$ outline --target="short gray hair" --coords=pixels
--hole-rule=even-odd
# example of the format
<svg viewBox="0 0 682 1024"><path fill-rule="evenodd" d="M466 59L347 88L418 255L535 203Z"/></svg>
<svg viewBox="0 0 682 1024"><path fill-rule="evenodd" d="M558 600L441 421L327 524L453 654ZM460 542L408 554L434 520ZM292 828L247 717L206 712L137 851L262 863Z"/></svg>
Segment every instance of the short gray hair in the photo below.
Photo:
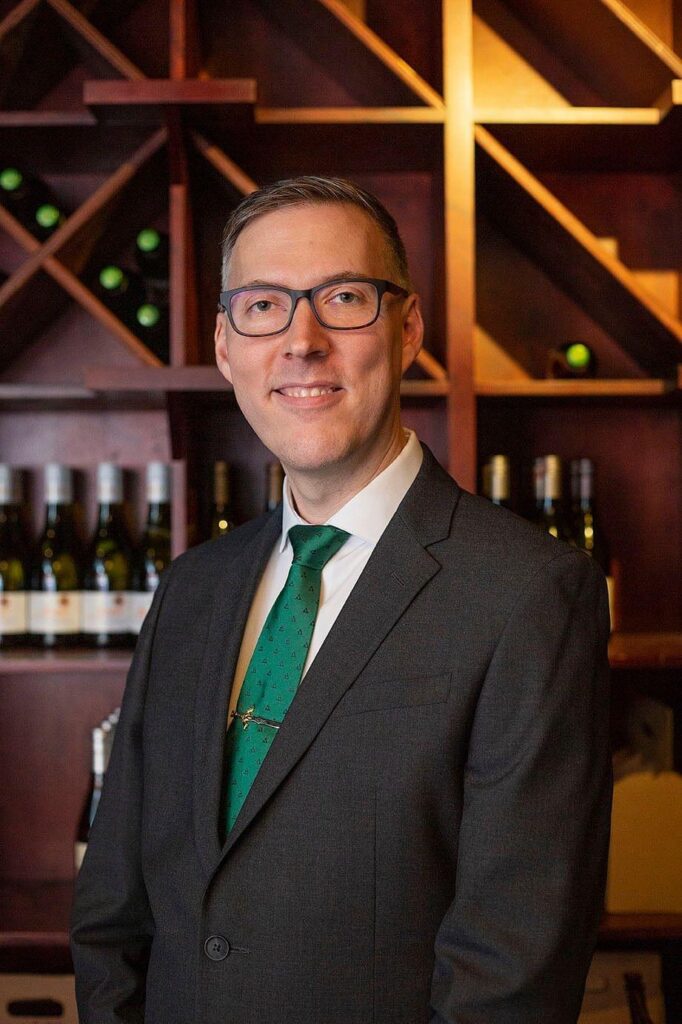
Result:
<svg viewBox="0 0 682 1024"><path fill-rule="evenodd" d="M287 207L312 203L343 203L355 205L370 216L382 231L397 272L397 283L411 291L412 287L405 248L394 219L375 195L344 179L311 175L283 179L247 195L232 212L225 226L222 242L221 280L223 289L227 288L227 280L231 255L238 237L250 221L263 214Z"/></svg>

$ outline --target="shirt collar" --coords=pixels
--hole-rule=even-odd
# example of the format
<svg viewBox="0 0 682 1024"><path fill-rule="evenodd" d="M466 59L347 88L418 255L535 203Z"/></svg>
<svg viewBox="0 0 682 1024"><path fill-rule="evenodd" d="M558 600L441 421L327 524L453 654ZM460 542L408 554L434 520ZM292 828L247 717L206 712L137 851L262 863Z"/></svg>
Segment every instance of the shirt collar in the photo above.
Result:
<svg viewBox="0 0 682 1024"><path fill-rule="evenodd" d="M407 442L396 458L332 516L325 525L331 525L344 530L361 541L375 546L417 475L423 459L423 452L417 436L412 430L406 429ZM282 530L278 551L283 552L288 543L288 530L295 525L310 525L298 515L292 505L287 477L284 476Z"/></svg>

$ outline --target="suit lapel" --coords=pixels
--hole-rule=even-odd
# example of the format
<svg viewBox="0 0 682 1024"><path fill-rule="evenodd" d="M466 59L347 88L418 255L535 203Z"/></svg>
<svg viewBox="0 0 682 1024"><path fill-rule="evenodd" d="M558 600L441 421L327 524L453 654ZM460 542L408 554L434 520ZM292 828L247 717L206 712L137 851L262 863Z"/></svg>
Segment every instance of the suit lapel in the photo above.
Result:
<svg viewBox="0 0 682 1024"><path fill-rule="evenodd" d="M218 820L224 739L231 689L247 616L260 578L281 530L281 515L273 514L263 527L234 560L227 565L215 592L207 641L196 693L194 731L194 824L197 850L206 874L210 875L220 855Z"/></svg>
<svg viewBox="0 0 682 1024"><path fill-rule="evenodd" d="M227 855L237 840L306 751L341 698L363 669L381 643L421 590L441 568L425 547L448 535L455 506L459 497L459 489L425 447L423 464L417 477L377 545L365 568L300 686L221 851L221 859ZM205 813L212 815L213 829L217 820L218 796L213 786L210 807L205 804ZM222 687L220 709L227 708ZM242 627L247 614L242 610L240 620Z"/></svg>

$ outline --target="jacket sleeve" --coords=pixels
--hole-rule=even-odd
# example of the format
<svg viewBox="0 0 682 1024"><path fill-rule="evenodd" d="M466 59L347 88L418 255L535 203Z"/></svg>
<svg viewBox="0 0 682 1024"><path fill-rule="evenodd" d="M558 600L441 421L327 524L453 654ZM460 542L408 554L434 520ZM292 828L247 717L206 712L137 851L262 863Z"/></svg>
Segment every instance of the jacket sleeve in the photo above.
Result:
<svg viewBox="0 0 682 1024"><path fill-rule="evenodd" d="M141 868L140 842L143 780L142 773L142 719L156 623L172 569L163 576L141 630L127 679L120 714L100 802L90 834L86 853L76 881L71 920L71 949L75 972L76 992L80 1024L143 1023L146 970L154 928Z"/></svg>
<svg viewBox="0 0 682 1024"><path fill-rule="evenodd" d="M608 603L604 575L589 556L576 550L555 555L533 578L509 618L485 676L472 725L464 782L455 894L436 935L430 1024L576 1024L603 906L610 827L612 783L609 737Z"/></svg>

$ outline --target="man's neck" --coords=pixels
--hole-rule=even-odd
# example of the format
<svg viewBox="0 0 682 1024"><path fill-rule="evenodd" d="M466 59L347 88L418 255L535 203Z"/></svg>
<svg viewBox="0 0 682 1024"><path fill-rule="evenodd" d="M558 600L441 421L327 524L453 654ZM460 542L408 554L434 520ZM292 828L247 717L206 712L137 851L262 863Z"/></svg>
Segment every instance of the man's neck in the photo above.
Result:
<svg viewBox="0 0 682 1024"><path fill-rule="evenodd" d="M286 471L290 497L295 510L301 518L311 525L318 525L327 522L332 516L393 462L403 449L407 441L407 434L401 426L391 439L383 454L372 462L364 461L353 475L330 474L328 479Z"/></svg>

